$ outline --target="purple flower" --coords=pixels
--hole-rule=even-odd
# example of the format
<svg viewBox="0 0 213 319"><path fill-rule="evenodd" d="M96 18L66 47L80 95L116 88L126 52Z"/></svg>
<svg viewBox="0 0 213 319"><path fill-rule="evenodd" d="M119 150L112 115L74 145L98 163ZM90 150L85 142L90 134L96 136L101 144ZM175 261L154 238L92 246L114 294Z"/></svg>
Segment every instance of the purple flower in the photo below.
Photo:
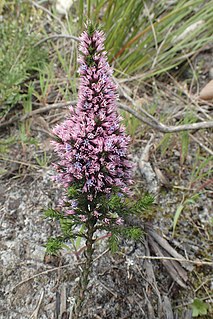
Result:
<svg viewBox="0 0 213 319"><path fill-rule="evenodd" d="M129 193L129 186L131 183L131 169L132 165L128 159L127 149L130 138L125 134L123 125L120 124L121 118L118 114L116 108L116 87L112 79L112 70L107 61L106 53L104 50L104 33L101 31L94 31L92 35L84 31L80 38L79 56L78 61L80 64L79 70L80 76L80 83L78 95L78 102L75 109L71 107L69 116L64 122L54 128L53 132L57 139L53 143L54 148L60 159L57 169L57 176L55 179L65 187L72 186L73 183L79 183L80 187L79 191L85 194L87 199L91 201L99 195L104 194L110 194L115 186L123 193ZM71 204L71 212L77 207L72 202ZM86 220L85 215L79 216L82 221ZM103 223L108 224L107 217ZM121 223L118 218L117 223Z"/></svg>
<svg viewBox="0 0 213 319"><path fill-rule="evenodd" d="M71 207L73 208L77 208L78 204L78 201L77 200L73 200L69 203L71 203Z"/></svg>

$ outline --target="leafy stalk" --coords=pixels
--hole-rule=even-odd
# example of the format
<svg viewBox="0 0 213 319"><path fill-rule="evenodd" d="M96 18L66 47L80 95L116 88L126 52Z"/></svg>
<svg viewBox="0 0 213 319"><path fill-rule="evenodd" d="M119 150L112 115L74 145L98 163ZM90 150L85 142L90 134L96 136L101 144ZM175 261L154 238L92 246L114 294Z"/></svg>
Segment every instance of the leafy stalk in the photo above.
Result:
<svg viewBox="0 0 213 319"><path fill-rule="evenodd" d="M80 276L79 283L77 287L77 292L76 299L74 307L74 319L80 318L79 313L82 307L85 297L85 293L86 293L89 282L89 274L90 274L93 262L94 245L94 241L93 237L95 230L95 221L92 222L90 221L86 223L87 232L86 235L87 240L86 241L85 256L86 260L82 266L82 268Z"/></svg>

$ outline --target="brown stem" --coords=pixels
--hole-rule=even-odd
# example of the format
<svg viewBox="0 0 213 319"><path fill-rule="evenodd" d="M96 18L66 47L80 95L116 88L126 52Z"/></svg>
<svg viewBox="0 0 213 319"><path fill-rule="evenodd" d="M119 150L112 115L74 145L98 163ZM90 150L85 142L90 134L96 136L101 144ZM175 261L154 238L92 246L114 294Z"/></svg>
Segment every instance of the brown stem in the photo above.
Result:
<svg viewBox="0 0 213 319"><path fill-rule="evenodd" d="M85 295L85 293L87 289L89 281L89 276L93 262L93 257L94 249L93 245L95 240L94 241L93 237L95 230L95 223L90 221L87 224L87 235L85 254L86 259L84 264L82 266L82 270L80 276L77 293L76 300L74 307L74 313L72 318L75 319L80 318L79 315L81 309L84 301Z"/></svg>

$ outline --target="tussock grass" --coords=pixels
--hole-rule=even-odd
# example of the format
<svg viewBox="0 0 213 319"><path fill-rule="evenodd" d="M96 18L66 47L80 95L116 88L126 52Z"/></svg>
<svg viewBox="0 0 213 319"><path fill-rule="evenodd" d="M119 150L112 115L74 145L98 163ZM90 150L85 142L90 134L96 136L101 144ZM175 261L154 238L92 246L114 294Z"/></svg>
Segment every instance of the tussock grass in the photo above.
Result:
<svg viewBox="0 0 213 319"><path fill-rule="evenodd" d="M41 67L47 62L47 51L43 48L35 48L34 45L39 39L35 25L38 18L37 12L34 11L29 4L23 2L22 6L18 6L18 2L13 2L9 5L4 7L4 13L0 28L0 39L1 37L0 49L0 114L3 115L12 107L18 103L23 101L23 99L27 94L23 86L30 77L36 77L36 68Z"/></svg>
<svg viewBox="0 0 213 319"><path fill-rule="evenodd" d="M110 60L114 62L115 68L128 74L142 73L142 78L145 79L161 74L179 65L188 58L212 42L213 32L213 1L204 2L200 0L164 1L151 2L146 1L134 0L124 1L126 0L112 1L99 0L89 1L85 7L84 2L81 0L78 11L79 17L79 28L82 29L82 17L87 15L87 11L91 13L91 20L101 24L107 35L106 46L110 54Z"/></svg>

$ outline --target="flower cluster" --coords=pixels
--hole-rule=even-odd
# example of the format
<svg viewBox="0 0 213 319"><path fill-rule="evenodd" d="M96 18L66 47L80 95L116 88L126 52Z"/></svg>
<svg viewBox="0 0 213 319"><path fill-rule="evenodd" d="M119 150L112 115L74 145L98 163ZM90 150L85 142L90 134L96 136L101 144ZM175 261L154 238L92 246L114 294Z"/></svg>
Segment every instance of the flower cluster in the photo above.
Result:
<svg viewBox="0 0 213 319"><path fill-rule="evenodd" d="M106 194L111 195L114 189L123 194L128 194L131 181L131 167L132 165L128 159L128 154L127 150L129 141L129 137L125 134L124 126L120 124L121 118L118 114L116 108L116 87L112 80L112 70L107 61L106 53L104 50L104 33L96 30L91 32L83 32L80 38L81 41L79 49L80 55L78 60L80 64L79 72L80 74L80 84L78 96L78 102L76 108L70 108L70 115L63 123L56 126L53 131L56 138L53 142L54 148L59 156L60 161L54 165L57 172L56 180L66 188L75 185L79 185L78 188L82 196L86 196L88 203L92 203L99 196ZM60 205L69 207L65 213L73 215L77 211L78 203L76 199L63 198ZM100 214L98 210L94 210L93 215L98 219ZM107 216L105 216L105 224L109 222ZM86 217L82 214L81 221L84 221ZM121 219L118 218L117 223L121 223Z"/></svg>

